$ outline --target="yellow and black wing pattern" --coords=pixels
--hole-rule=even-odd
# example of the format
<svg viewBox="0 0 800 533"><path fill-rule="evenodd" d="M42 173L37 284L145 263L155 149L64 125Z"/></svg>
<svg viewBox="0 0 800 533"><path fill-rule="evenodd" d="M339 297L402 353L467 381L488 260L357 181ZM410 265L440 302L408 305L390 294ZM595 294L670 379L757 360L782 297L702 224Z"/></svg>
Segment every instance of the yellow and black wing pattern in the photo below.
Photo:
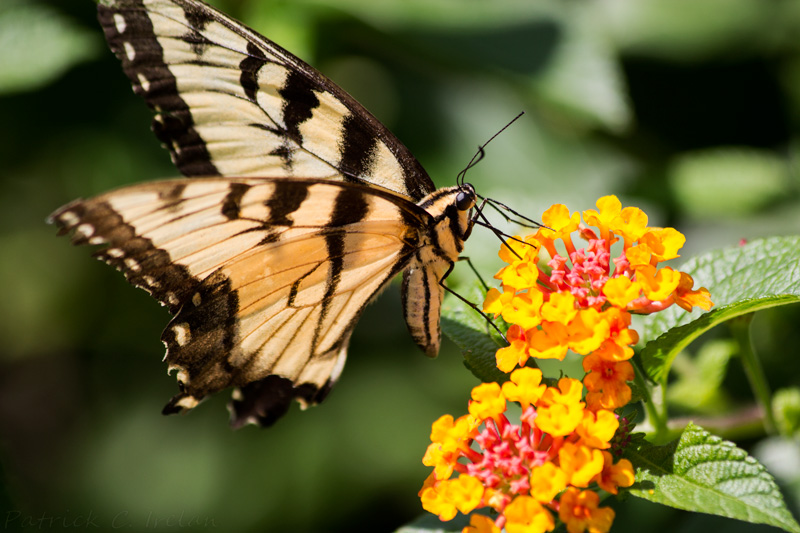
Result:
<svg viewBox="0 0 800 533"><path fill-rule="evenodd" d="M440 283L457 258L472 227L470 214L477 195L469 184L436 190L421 165L388 130L351 97L310 66L262 36L198 0L101 0L97 11L109 45L121 61L134 89L156 113L152 127L185 178L133 185L65 205L50 216L61 234L71 233L74 244L106 245L94 255L122 271L130 283L142 288L168 308L173 318L162 335L169 369L176 373L180 391L164 408L165 414L186 411L214 392L233 387L232 424L273 424L295 399L305 406L318 403L327 395L343 368L350 334L366 305L396 274L403 272L403 313L415 342L431 357L439 353L439 312L444 290Z"/></svg>

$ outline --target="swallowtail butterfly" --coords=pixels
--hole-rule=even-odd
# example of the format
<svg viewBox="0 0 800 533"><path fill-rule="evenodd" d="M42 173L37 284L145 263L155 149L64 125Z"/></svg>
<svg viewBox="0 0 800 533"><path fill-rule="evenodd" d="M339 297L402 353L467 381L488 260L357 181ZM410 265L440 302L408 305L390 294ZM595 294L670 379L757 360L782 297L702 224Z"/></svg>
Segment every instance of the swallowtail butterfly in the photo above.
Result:
<svg viewBox="0 0 800 533"><path fill-rule="evenodd" d="M341 374L352 329L368 302L399 273L403 272L402 299L404 316L413 339L429 357L438 355L440 341L440 308L444 292L442 283L471 232L476 193L469 183L437 190L423 168L404 145L348 94L303 61L247 27L198 0L101 0L97 12L108 42L134 87L155 113L152 127L185 178L134 185L64 205L49 217L61 234L72 233L73 244L106 245L94 255L123 272L131 284L144 288L174 315L162 336L170 372L175 370L180 391L164 408L166 414L192 409L207 395L233 387L232 424L271 424L285 413L293 399L306 406L322 401Z"/></svg>

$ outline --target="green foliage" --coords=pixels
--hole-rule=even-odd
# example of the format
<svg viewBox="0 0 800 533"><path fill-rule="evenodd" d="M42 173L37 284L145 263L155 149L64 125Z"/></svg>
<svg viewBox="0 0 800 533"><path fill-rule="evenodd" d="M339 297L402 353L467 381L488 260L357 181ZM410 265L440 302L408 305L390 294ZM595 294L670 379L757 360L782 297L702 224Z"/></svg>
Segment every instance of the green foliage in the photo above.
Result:
<svg viewBox="0 0 800 533"><path fill-rule="evenodd" d="M703 286L710 290L715 306L710 312L701 313L698 309L689 314L675 306L661 313L656 313L645 318L640 334L640 342L646 343L640 357L647 376L654 380L664 382L674 357L693 340L714 326L727 320L761 309L800 302L800 236L788 237L774 237L707 253L693 259L681 266L680 270L690 273L695 280L696 286Z"/></svg>
<svg viewBox="0 0 800 533"><path fill-rule="evenodd" d="M800 387L793 387L776 391L772 400L772 409L775 415L778 429L782 435L792 438L800 439Z"/></svg>
<svg viewBox="0 0 800 533"><path fill-rule="evenodd" d="M464 357L464 364L476 377L485 382L502 382L507 380L508 376L496 367L495 351L506 344L498 334L477 311L471 308L464 302L452 296L448 296L442 310L442 330L460 349ZM481 284L477 281L464 292L464 297L468 300L475 303L480 307L485 296Z"/></svg>
<svg viewBox="0 0 800 533"><path fill-rule="evenodd" d="M100 39L86 30L77 26L66 17L62 16L56 11L36 2L15 0L5 0L0 7L0 48L3 52L0 56L0 94L33 90L53 81L72 67L97 55L102 50Z"/></svg>
<svg viewBox="0 0 800 533"><path fill-rule="evenodd" d="M749 522L768 524L795 533L800 531L800 526L786 508L785 503L776 483L763 466L734 444L723 440L690 423L684 431L680 439L666 446L654 446L642 440L637 449L628 448L625 454L636 470L636 484L630 490L631 494L647 500L682 509L698 512L716 514Z"/></svg>
<svg viewBox="0 0 800 533"><path fill-rule="evenodd" d="M753 403L726 339L676 357L681 348L717 323L749 311L775 306L761 330L766 374L777 390L771 407L787 448L797 452L798 370L791 362L800 340L798 306L779 305L797 301L798 237L776 237L704 255L741 239L797 233L800 222L797 172L792 173L800 144L800 56L795 40L800 22L798 3L755 0L624 0L613 2L413 0L300 0L289 2L214 0L215 4L293 51L361 99L416 154L439 186L451 185L476 148L522 109L528 113L487 148L485 160L466 174L477 190L535 218L553 202L584 209L609 192L649 212L652 225L670 225L687 234L687 271L710 289L717 308L706 314L669 310L641 329L647 371L662 382L673 405L702 416ZM149 129L151 116L104 45L91 0L0 0L0 116L3 193L0 197L0 337L0 428L2 476L0 517L13 510L33 517L94 511L106 528L120 511L131 517L132 530L144 528L147 517L211 517L219 529L238 531L389 531L419 515L417 492L428 470L421 463L432 421L445 413L461 413L474 379L450 342L435 362L417 354L398 311L397 287L392 287L367 310L356 331L341 381L324 404L301 414L297 408L271 430L228 431L223 397L212 398L189 416L160 418L159 411L176 387L165 375L159 336L169 317L143 292L130 288L117 273L57 238L43 222L49 212L68 201L130 183L174 176L177 172ZM738 458L730 464L753 477L733 476L734 488L653 470L649 482L689 487L710 505L732 503L734 511L791 524L776 508L758 509L738 491L746 480L767 487L767 502L779 501L758 466L740 457L744 452L698 437L711 452L699 466L719 468L717 450ZM498 339L479 316L448 295L442 326L467 354L466 366L482 380L506 379L493 365ZM484 276L497 271L496 236L476 227L466 249ZM633 532L654 515L653 530L698 530L696 517L668 515L663 510L628 519ZM670 473L675 449L650 446L637 452ZM408 526L406 530L461 530L430 516ZM787 501L800 502L800 484L786 487ZM620 532L632 499L616 508ZM777 475L789 462L787 454L768 466ZM471 273L460 264L450 281L470 279ZM481 291L469 288L460 292L480 305ZM767 442L762 429L746 445ZM636 397L653 393L640 383Z"/></svg>

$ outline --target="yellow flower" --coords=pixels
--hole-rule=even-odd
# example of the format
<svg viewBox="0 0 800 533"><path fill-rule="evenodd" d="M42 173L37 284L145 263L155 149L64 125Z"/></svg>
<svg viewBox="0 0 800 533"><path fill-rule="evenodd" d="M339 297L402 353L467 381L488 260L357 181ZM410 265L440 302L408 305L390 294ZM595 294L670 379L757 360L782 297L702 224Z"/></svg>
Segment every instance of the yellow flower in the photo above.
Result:
<svg viewBox="0 0 800 533"><path fill-rule="evenodd" d="M563 360L568 350L569 337L569 333L566 326L558 322L543 322L540 329L532 330L528 336L528 349L531 356L544 359L554 359Z"/></svg>
<svg viewBox="0 0 800 533"><path fill-rule="evenodd" d="M580 444L591 447L601 449L606 449L610 447L610 441L619 427L619 423L617 418L611 410L600 410L593 412L588 410L584 412L583 419L576 429L576 433L581 436Z"/></svg>
<svg viewBox="0 0 800 533"><path fill-rule="evenodd" d="M549 511L533 498L529 496L518 496L506 507L504 512L506 519L505 529L507 533L542 533L553 530L555 526L553 518Z"/></svg>
<svg viewBox="0 0 800 533"><path fill-rule="evenodd" d="M527 367L517 369L511 373L510 380L502 385L502 392L508 401L519 402L524 411L528 406L537 404L547 387L541 383L542 378L542 374L541 370Z"/></svg>
<svg viewBox="0 0 800 533"><path fill-rule="evenodd" d="M583 217L587 224L598 227L601 232L601 238L605 240L610 247L611 243L608 237L610 228L619 225L618 221L621 211L621 202L613 195L609 195L601 198L596 202L599 212L592 209L583 211Z"/></svg>
<svg viewBox="0 0 800 533"><path fill-rule="evenodd" d="M674 270L669 267L658 269L650 265L645 265L636 268L636 277L646 297L652 301L659 301L667 299L678 288L681 276L680 272Z"/></svg>
<svg viewBox="0 0 800 533"><path fill-rule="evenodd" d="M545 320L552 322L557 322L566 325L575 317L579 310L575 308L575 298L570 292L564 293L553 293L548 301L541 304L541 317Z"/></svg>
<svg viewBox="0 0 800 533"><path fill-rule="evenodd" d="M587 446L579 445L569 442L565 442L558 452L559 464L561 468L567 476L570 484L576 487L587 487L594 477L602 471L603 465L603 458L601 450L591 448Z"/></svg>
<svg viewBox="0 0 800 533"><path fill-rule="evenodd" d="M497 527L494 521L487 516L479 514L474 514L470 516L470 525L463 528L461 533L501 533L501 529Z"/></svg>
<svg viewBox="0 0 800 533"><path fill-rule="evenodd" d="M483 486L480 481L471 476L462 474L456 479L436 481L430 482L432 476L429 477L420 492L421 501L424 509L439 516L440 520L447 521L455 517L457 511L467 514L476 508L480 502L483 495Z"/></svg>
<svg viewBox="0 0 800 533"><path fill-rule="evenodd" d="M548 387L543 394L537 410L537 416L534 422L538 428L547 433L554 436L566 436L573 432L583 418L584 403L580 401L584 387L579 381L569 378L562 378L559 382L559 388Z"/></svg>
<svg viewBox="0 0 800 533"><path fill-rule="evenodd" d="M566 436L573 432L583 418L583 406L558 404L555 404L548 407L540 407L537 411L537 416L534 422L538 428L547 433L554 436Z"/></svg>
<svg viewBox="0 0 800 533"><path fill-rule="evenodd" d="M518 325L526 330L534 328L541 323L541 317L539 310L543 303L543 296L541 292L537 291L532 291L534 292L517 294L512 297L508 305L503 308L502 313L503 318L509 323Z"/></svg>
<svg viewBox="0 0 800 533"><path fill-rule="evenodd" d="M685 243L685 236L673 228L649 228L649 231L643 235L640 241L648 245L654 257L660 262L665 261L679 257L678 251Z"/></svg>
<svg viewBox="0 0 800 533"><path fill-rule="evenodd" d="M619 217L613 221L611 228L614 232L619 234L624 237L625 244L639 240L647 231L648 216L640 209L635 207L626 207L621 210Z"/></svg>
<svg viewBox="0 0 800 533"><path fill-rule="evenodd" d="M600 347L605 340L611 335L611 328L609 323L604 315L593 308L589 308L580 310L573 321L568 325L569 344L569 348L576 353L583 355L587 355Z"/></svg>
<svg viewBox="0 0 800 533"><path fill-rule="evenodd" d="M472 397L473 401L469 403L469 411L472 416L483 420L491 418L496 418L506 410L506 400L502 393L500 385L493 382L491 383L483 383L472 389Z"/></svg>
<svg viewBox="0 0 800 533"><path fill-rule="evenodd" d="M538 501L542 503L550 503L567 485L567 476L561 469L551 462L547 462L542 465L535 467L531 470L530 483L530 495Z"/></svg>
<svg viewBox="0 0 800 533"><path fill-rule="evenodd" d="M616 307L624 308L632 301L639 297L641 290L641 285L625 276L620 276L608 280L603 288L603 293L611 304Z"/></svg>

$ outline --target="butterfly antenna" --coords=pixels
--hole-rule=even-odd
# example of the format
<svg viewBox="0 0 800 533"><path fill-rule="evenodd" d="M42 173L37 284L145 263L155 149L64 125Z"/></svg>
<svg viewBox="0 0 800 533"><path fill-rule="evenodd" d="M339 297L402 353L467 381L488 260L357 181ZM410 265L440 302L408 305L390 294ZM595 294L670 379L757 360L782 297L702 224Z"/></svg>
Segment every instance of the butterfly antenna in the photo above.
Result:
<svg viewBox="0 0 800 533"><path fill-rule="evenodd" d="M463 185L466 173L470 169L483 159L485 153L485 149L487 145L510 126L526 112L522 111L498 131L490 138L477 148L479 149L463 170L461 170L457 176L457 185Z"/></svg>
<svg viewBox="0 0 800 533"><path fill-rule="evenodd" d="M477 195L502 216L507 222L534 229L537 228L548 228L540 223L525 216L506 205L498 201L491 198L485 198L480 195ZM512 213L516 217L520 217L517 219L513 218L506 213Z"/></svg>

